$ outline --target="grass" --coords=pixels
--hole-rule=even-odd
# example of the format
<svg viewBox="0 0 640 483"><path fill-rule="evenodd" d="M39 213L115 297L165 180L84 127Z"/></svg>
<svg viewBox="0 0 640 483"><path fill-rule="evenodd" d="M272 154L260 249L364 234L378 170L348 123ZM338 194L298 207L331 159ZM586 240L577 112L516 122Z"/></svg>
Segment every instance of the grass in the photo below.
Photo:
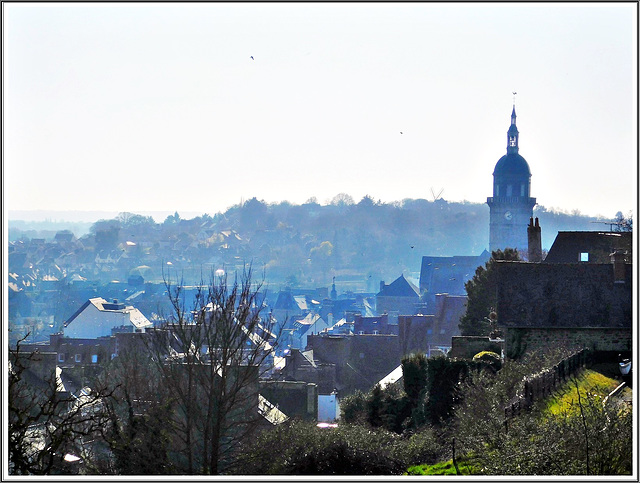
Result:
<svg viewBox="0 0 640 483"><path fill-rule="evenodd" d="M440 462L433 465L418 465L409 467L406 474L411 476L418 475L458 475L451 459L444 462ZM461 475L469 475L480 474L479 469L475 468L472 460L463 457L458 460L458 468Z"/></svg>
<svg viewBox="0 0 640 483"><path fill-rule="evenodd" d="M622 382L612 377L613 373L597 370L600 369L596 367L592 369L586 369L577 377L566 382L551 396L542 402L543 413L552 416L579 411L577 392L579 389L581 398L596 398L602 401ZM431 465L427 464L412 466L407 469L406 475L456 475L457 473L452 460ZM460 457L458 463L458 468L461 475L477 475L482 474L481 469L475 466L472 458ZM627 387L622 390L622 395L631 394L631 389ZM576 390L576 382L578 387Z"/></svg>
<svg viewBox="0 0 640 483"><path fill-rule="evenodd" d="M570 413L574 411L579 411L577 390L580 390L580 398L597 398L603 401L607 396L612 391L620 384L619 380L614 379L592 369L587 369L580 374L577 378L569 380L552 396L545 400L543 409L546 414L555 415Z"/></svg>

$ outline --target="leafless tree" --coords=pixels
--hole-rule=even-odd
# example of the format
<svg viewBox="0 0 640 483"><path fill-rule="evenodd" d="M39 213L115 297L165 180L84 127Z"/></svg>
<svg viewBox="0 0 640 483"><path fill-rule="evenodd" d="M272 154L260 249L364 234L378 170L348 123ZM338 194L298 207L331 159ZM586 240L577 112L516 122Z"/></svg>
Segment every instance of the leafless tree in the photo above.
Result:
<svg viewBox="0 0 640 483"><path fill-rule="evenodd" d="M260 291L262 282L253 285L251 266L230 282L226 274L220 275L212 274L208 283L201 283L197 289L193 306L186 308L185 289L182 283L174 284L165 277L165 283L175 313L149 335L151 352L167 391L174 403L171 413L172 430L178 439L177 444L185 474L218 474L233 465L235 450L260 424L258 382L262 373L268 369L272 360L274 339L270 336L272 327L271 320L262 316L264 296Z"/></svg>
<svg viewBox="0 0 640 483"><path fill-rule="evenodd" d="M92 390L84 389L78 394L71 394L62 390L55 365L43 378L36 375L31 369L42 362L42 355L37 352L26 352L21 350L21 339L9 352L8 403L8 431L9 473L16 475L43 475L67 473L70 465L64 462L65 454L84 455L86 438L94 436L101 423L96 413L96 407L107 393L101 390Z"/></svg>

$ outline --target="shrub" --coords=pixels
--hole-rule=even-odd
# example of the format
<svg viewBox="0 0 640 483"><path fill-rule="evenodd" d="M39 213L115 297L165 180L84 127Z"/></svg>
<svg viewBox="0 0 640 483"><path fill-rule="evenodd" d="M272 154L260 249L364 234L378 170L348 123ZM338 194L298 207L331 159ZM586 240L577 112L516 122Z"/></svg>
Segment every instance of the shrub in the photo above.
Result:
<svg viewBox="0 0 640 483"><path fill-rule="evenodd" d="M493 370L497 371L502 367L502 363L501 356L495 352L491 351L482 351L473 356L473 362L483 362L488 364Z"/></svg>

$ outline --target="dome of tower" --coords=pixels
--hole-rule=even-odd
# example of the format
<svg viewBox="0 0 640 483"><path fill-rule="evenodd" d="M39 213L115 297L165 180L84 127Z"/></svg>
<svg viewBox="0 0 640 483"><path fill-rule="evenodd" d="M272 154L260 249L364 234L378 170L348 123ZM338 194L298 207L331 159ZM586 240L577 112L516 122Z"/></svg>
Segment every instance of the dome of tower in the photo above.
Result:
<svg viewBox="0 0 640 483"><path fill-rule="evenodd" d="M526 160L520 155L516 153L509 153L500 158L495 167L493 174L495 176L526 176L530 178L531 174L529 166Z"/></svg>

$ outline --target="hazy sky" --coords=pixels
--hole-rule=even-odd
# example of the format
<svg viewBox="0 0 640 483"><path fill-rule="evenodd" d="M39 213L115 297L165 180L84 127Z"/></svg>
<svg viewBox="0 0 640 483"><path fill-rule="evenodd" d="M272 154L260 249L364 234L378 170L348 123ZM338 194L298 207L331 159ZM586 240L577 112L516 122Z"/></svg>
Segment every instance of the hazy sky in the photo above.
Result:
<svg viewBox="0 0 640 483"><path fill-rule="evenodd" d="M492 174L496 161L505 154L514 90L521 151L532 171L532 195L545 207L609 217L634 209L637 203L637 3L443 4L426 3L177 4L4 4L3 46L4 116L4 206L9 210L68 210L216 212L254 196L267 202L289 201L300 204L314 196L321 204L344 191L358 201L365 195L385 201L419 198L432 199L431 189L450 201L484 202L492 193Z"/></svg>

